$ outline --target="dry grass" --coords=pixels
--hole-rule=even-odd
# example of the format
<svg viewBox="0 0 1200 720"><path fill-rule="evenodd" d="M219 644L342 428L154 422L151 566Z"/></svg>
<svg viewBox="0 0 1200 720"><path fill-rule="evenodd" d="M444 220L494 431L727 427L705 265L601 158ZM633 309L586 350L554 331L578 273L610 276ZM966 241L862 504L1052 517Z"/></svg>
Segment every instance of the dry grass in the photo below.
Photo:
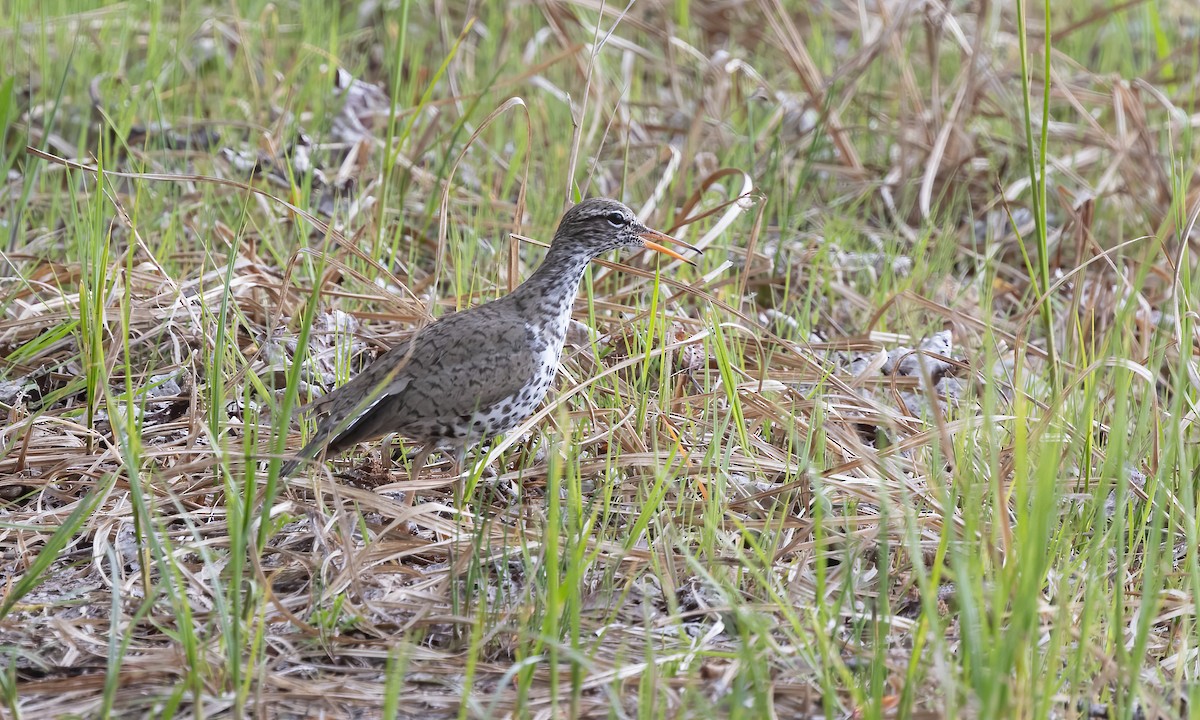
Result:
<svg viewBox="0 0 1200 720"><path fill-rule="evenodd" d="M1187 3L1063 4L1052 15L1045 207L1033 203L1026 121L1041 140L1042 9L1029 12L1032 117L1024 115L1018 18L1008 3L640 2L627 11L589 0L481 7L466 3L325 5L300 0L276 5L82 8L68 2L11 7L0 84L0 227L6 239L0 287L0 717L1176 717L1195 712L1198 683L1197 371L1195 138L1200 12ZM635 256L592 268L556 393L520 430L494 446L463 484L440 461L416 484L388 475L373 447L304 477L278 482L277 450L301 446L305 432L290 409L327 391L428 318L505 293L537 263L558 213L574 193L621 197L656 225L708 250L698 270Z"/></svg>

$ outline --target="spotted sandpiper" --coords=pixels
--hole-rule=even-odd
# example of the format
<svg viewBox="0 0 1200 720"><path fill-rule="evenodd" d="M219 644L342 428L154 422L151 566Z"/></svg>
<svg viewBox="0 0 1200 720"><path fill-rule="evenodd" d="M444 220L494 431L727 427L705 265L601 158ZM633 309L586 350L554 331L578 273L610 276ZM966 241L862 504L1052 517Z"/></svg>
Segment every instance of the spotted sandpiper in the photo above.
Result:
<svg viewBox="0 0 1200 720"><path fill-rule="evenodd" d="M430 452L438 448L454 448L460 466L468 446L510 431L533 413L555 378L574 301L586 267L591 260L613 249L646 247L686 262L692 262L659 242L676 243L699 253L699 249L644 226L629 208L615 200L595 198L577 204L563 215L543 264L507 297L442 317L379 357L360 374L325 397L320 404L327 412L310 441L280 470L283 477L293 473L303 459L315 458L323 450L331 456L362 443L396 432L422 445L412 463L410 478L418 477Z"/></svg>

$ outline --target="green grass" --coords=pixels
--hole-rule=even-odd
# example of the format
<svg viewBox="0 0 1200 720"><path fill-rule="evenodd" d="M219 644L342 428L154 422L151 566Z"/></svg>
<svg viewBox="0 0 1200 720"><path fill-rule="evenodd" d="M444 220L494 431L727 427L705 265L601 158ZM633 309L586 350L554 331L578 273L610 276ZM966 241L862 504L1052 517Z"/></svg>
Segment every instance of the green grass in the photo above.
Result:
<svg viewBox="0 0 1200 720"><path fill-rule="evenodd" d="M313 1L115 5L19 0L0 7L0 612L0 717L788 717L1199 718L1197 342L1195 245L1180 241L1197 216L1195 111L1200 14L1185 3L1003 3L908 15L867 4L642 2L598 9L586 3L400 3L374 8ZM568 349L554 395L519 431L490 448L460 485L439 462L417 484L361 485L374 445L283 481L278 465L309 433L295 409L357 373L372 356L430 318L500 296L533 270L547 241L566 202L582 195L615 196L706 251L697 268L610 257L590 268L574 315L589 331ZM357 148L338 134L337 66L389 96ZM941 330L951 331L949 358L909 352ZM310 172L293 161L299 132L311 138ZM225 151L257 158L264 173L251 178ZM914 361L951 375L935 386ZM815 71L819 98L800 79Z"/></svg>

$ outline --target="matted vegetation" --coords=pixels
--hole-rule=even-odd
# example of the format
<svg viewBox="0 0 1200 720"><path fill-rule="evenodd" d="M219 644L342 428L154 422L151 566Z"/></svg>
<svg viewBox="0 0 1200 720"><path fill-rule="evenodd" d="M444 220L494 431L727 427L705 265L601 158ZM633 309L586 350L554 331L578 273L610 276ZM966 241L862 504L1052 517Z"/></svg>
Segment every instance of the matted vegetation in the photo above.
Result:
<svg viewBox="0 0 1200 720"><path fill-rule="evenodd" d="M1173 718L1200 713L1200 570L1196 231L1200 8L1179 0L1030 5L1004 2L640 1L628 9L590 0L527 3L381 2L86 3L21 0L0 5L0 243L0 717L781 717ZM414 484L372 445L283 481L277 468L312 429L299 407L346 380L373 356L434 316L500 296L531 271L569 199L614 196L706 252L697 269L641 255L592 266L556 391L522 430L480 452L461 483L442 457Z"/></svg>

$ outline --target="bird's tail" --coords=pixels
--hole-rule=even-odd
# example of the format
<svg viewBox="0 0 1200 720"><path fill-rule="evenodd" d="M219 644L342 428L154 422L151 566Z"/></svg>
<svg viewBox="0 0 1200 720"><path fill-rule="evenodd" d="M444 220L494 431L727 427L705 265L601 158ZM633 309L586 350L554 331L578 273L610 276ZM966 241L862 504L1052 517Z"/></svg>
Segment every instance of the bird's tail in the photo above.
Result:
<svg viewBox="0 0 1200 720"><path fill-rule="evenodd" d="M283 464L280 471L280 478L286 478L293 474L301 464L318 456L323 449L327 449L327 454L331 457L337 454L346 447L346 443L342 441L344 431L331 438L337 428L332 425L321 424L316 433L309 441L294 457Z"/></svg>
<svg viewBox="0 0 1200 720"><path fill-rule="evenodd" d="M315 434L309 441L294 457L283 464L280 471L280 478L287 478L305 461L315 458L324 450L327 457L333 457L354 446L361 438L360 427L364 419L360 417L347 426L328 418L320 424Z"/></svg>
<svg viewBox="0 0 1200 720"><path fill-rule="evenodd" d="M316 456L320 448L320 444L315 440L309 443L292 458L284 463L281 467L279 477L284 478L291 476L303 461L309 460Z"/></svg>
<svg viewBox="0 0 1200 720"><path fill-rule="evenodd" d="M281 467L280 478L289 477L304 461L317 457L323 449L329 457L353 447L358 441L380 436L376 429L381 419L375 409L385 395L378 394L367 402L362 402L351 408L347 413L345 408L335 408L319 423L316 433L298 453ZM352 383L364 376L360 374Z"/></svg>
<svg viewBox="0 0 1200 720"><path fill-rule="evenodd" d="M281 478L285 478L291 476L300 465L301 459L295 458L284 463L281 468L279 476Z"/></svg>

